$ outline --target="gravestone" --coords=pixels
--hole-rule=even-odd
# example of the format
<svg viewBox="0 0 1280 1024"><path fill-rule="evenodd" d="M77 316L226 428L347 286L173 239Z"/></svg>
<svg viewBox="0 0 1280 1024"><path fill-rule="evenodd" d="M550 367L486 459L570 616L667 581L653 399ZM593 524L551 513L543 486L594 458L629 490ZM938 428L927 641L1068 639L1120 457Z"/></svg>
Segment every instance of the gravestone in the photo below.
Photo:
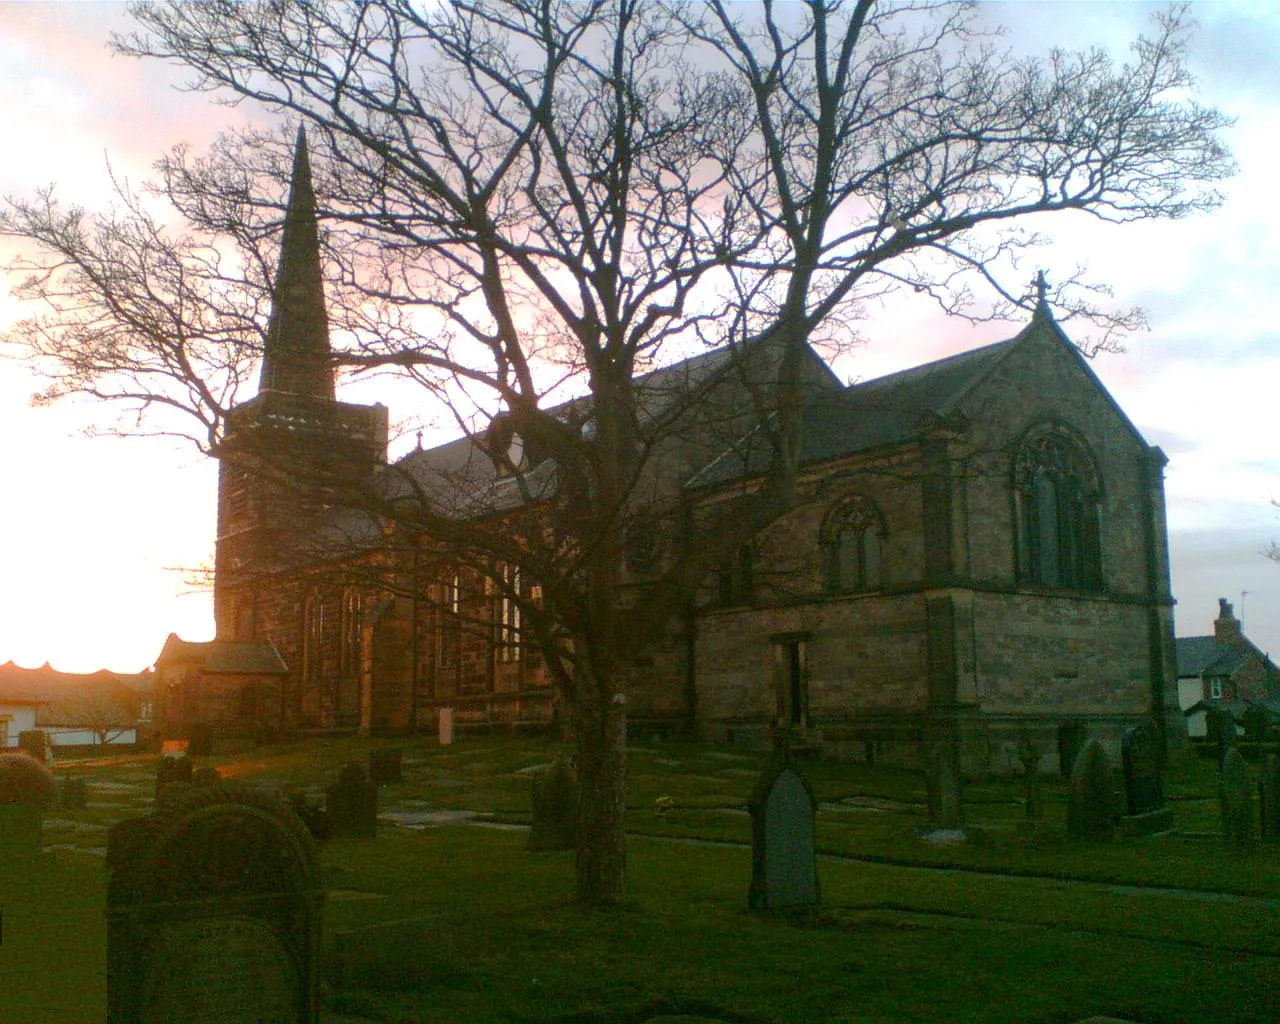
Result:
<svg viewBox="0 0 1280 1024"><path fill-rule="evenodd" d="M1114 770L1101 745L1095 738L1085 741L1079 752L1068 783L1067 832L1070 837L1099 840L1109 840L1113 837L1116 824L1120 816L1119 807L1120 795L1117 788Z"/></svg>
<svg viewBox="0 0 1280 1024"><path fill-rule="evenodd" d="M555 851L571 849L576 846L578 830L579 789L576 774L571 764L563 758L557 758L548 768L532 775L532 822L527 845L530 851Z"/></svg>
<svg viewBox="0 0 1280 1024"><path fill-rule="evenodd" d="M312 840L299 820L277 799L243 788L226 785L189 791L149 817L124 821L113 828L108 838L107 949L107 1024L252 1024L315 1024L319 1019L318 978L323 894Z"/></svg>
<svg viewBox="0 0 1280 1024"><path fill-rule="evenodd" d="M1236 746L1238 732L1234 717L1223 708L1211 708L1206 715L1206 737L1213 749L1220 769L1224 763L1227 752Z"/></svg>
<svg viewBox="0 0 1280 1024"><path fill-rule="evenodd" d="M84 810L87 805L87 792L85 779L81 777L65 777L60 780L59 789L59 804L62 810Z"/></svg>
<svg viewBox="0 0 1280 1024"><path fill-rule="evenodd" d="M207 723L194 723L189 727L188 742L188 754L193 757L198 756L210 756L213 752L213 730Z"/></svg>
<svg viewBox="0 0 1280 1024"><path fill-rule="evenodd" d="M1259 819L1261 838L1270 841L1280 841L1280 757L1273 753L1267 759L1262 769L1259 784L1260 808Z"/></svg>
<svg viewBox="0 0 1280 1024"><path fill-rule="evenodd" d="M20 732L18 738L18 749L26 753L42 764L47 764L50 759L51 747L49 743L47 734L41 730L29 730Z"/></svg>
<svg viewBox="0 0 1280 1024"><path fill-rule="evenodd" d="M1069 779L1085 741L1086 737L1085 727L1082 723L1074 722L1063 722L1057 726L1057 744L1061 777Z"/></svg>
<svg viewBox="0 0 1280 1024"><path fill-rule="evenodd" d="M777 754L759 779L749 802L753 834L753 870L749 893L749 906L754 910L803 910L817 906L820 898L814 846L814 824L817 802L809 783L794 769L786 750Z"/></svg>
<svg viewBox="0 0 1280 1024"><path fill-rule="evenodd" d="M1234 747L1228 749L1224 757L1220 773L1219 788L1222 829L1225 841L1231 846L1244 846L1251 840L1253 831L1252 799L1246 766L1241 754Z"/></svg>
<svg viewBox="0 0 1280 1024"><path fill-rule="evenodd" d="M194 786L199 787L207 787L216 786L220 784L222 780L221 774L217 768L212 766L204 766L193 771L191 781Z"/></svg>
<svg viewBox="0 0 1280 1024"><path fill-rule="evenodd" d="M1123 739L1122 758L1127 815L1121 820L1122 830L1131 835L1148 835L1171 830L1173 817L1172 809L1165 807L1160 752L1155 733L1150 725L1143 724L1128 730Z"/></svg>
<svg viewBox="0 0 1280 1024"><path fill-rule="evenodd" d="M441 707L438 712L438 742L442 745L451 745L454 740L454 712L452 707Z"/></svg>
<svg viewBox="0 0 1280 1024"><path fill-rule="evenodd" d="M336 782L326 788L326 805L329 833L332 838L376 838L377 788L366 776L362 766L355 762L344 765Z"/></svg>
<svg viewBox="0 0 1280 1024"><path fill-rule="evenodd" d="M401 748L372 749L369 753L369 778L372 783L378 785L401 782L402 778L402 752Z"/></svg>
<svg viewBox="0 0 1280 1024"><path fill-rule="evenodd" d="M1017 749L1017 758L1023 769L1025 805L1025 818L1017 823L1018 833L1027 839L1041 838L1047 831L1044 814L1039 767L1043 754L1042 747L1025 735L1019 738Z"/></svg>
<svg viewBox="0 0 1280 1024"><path fill-rule="evenodd" d="M938 743L931 750L926 768L926 784L929 814L933 827L947 831L963 831L964 824L960 774L957 766L955 745L948 743Z"/></svg>
<svg viewBox="0 0 1280 1024"><path fill-rule="evenodd" d="M165 787L173 783L182 783L188 785L192 783L193 770L191 758L184 756L178 757L162 756L157 763L156 791L157 797Z"/></svg>

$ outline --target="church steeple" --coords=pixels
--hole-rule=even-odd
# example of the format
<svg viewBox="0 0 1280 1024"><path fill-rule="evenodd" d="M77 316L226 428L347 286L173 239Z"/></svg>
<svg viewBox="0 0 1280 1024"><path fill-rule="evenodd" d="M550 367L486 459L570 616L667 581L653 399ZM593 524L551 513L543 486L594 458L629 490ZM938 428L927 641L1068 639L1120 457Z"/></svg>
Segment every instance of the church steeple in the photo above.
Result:
<svg viewBox="0 0 1280 1024"><path fill-rule="evenodd" d="M284 223L279 261L272 298L273 302L261 371L260 389L292 393L303 396L333 400L335 396L319 244L315 202L305 131L300 125L297 136L289 198Z"/></svg>

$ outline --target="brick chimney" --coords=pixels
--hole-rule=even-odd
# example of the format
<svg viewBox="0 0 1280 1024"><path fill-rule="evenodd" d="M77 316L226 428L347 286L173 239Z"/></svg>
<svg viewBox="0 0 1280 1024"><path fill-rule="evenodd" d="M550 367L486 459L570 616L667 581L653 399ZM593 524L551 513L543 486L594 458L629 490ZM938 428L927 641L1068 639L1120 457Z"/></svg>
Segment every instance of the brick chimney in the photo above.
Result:
<svg viewBox="0 0 1280 1024"><path fill-rule="evenodd" d="M1241 643L1243 639L1240 621L1234 616L1233 605L1224 598L1219 598L1219 614L1214 624L1214 638L1216 643L1231 644Z"/></svg>

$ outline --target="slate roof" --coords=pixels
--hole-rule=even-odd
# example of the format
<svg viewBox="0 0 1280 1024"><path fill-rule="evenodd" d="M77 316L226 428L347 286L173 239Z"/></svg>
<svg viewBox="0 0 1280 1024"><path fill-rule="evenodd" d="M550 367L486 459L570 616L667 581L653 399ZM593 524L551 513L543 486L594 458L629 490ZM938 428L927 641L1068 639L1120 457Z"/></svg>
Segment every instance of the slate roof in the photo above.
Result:
<svg viewBox="0 0 1280 1024"><path fill-rule="evenodd" d="M536 452L528 452L530 467L519 479L500 475L483 444L483 435L472 435L429 449L413 451L384 472L390 495L409 495L416 486L444 512L463 517L507 511L527 504L520 487L521 482L534 501L549 496L556 482L554 462L539 459ZM763 345L746 353L741 348L727 347L707 351L671 365L651 370L636 378L635 391L641 422L651 424L687 408L690 399L730 373L759 373L759 384L771 382L776 365L776 353ZM576 420L589 429L591 418L591 399L578 397L546 411L565 422ZM822 366L833 388L838 386L828 367Z"/></svg>
<svg viewBox="0 0 1280 1024"><path fill-rule="evenodd" d="M801 464L814 463L912 440L937 425L952 421L964 396L999 365L1036 324L1035 320L1013 338L861 383L831 394L821 394L810 400L804 411ZM765 470L771 453L765 431L759 428L688 481L692 487L712 486Z"/></svg>
<svg viewBox="0 0 1280 1024"><path fill-rule="evenodd" d="M198 664L204 672L211 674L257 674L282 675L287 672L287 667L274 645L269 641L261 642L218 640L203 642L191 642L182 640L172 632L167 639L161 653L156 662L157 666L174 662L185 662Z"/></svg>
<svg viewBox="0 0 1280 1024"><path fill-rule="evenodd" d="M1229 676L1241 668L1249 659L1252 652L1240 645L1218 643L1212 635L1176 638L1175 650L1178 678L1198 678L1206 676Z"/></svg>

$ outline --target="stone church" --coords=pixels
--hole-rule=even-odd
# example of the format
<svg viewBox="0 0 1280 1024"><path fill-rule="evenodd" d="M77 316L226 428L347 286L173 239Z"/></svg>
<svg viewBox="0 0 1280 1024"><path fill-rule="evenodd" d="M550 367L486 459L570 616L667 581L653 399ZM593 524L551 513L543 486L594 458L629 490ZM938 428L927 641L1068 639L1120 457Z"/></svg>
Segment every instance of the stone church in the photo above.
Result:
<svg viewBox="0 0 1280 1024"><path fill-rule="evenodd" d="M1146 443L1041 302L1022 331L1005 341L846 388L813 353L804 429L800 503L722 566L637 670L627 706L634 726L681 730L718 742L756 743L782 728L798 743L841 755L910 763L938 736L957 739L968 770L1009 769L1019 737L1030 737L1063 763L1087 732L1117 749L1123 729L1147 719L1176 729L1177 703L1161 451ZM459 467L489 467L467 478L493 496L505 485L479 438L466 438L387 464L387 409L336 400L306 143L300 136L258 395L233 411L221 450L215 600L217 639L273 645L288 668L275 692L227 707L225 729L268 720L279 728L375 730L433 729L443 707L461 724L522 727L555 722L561 711L534 647L521 636L520 608L494 587L460 573L424 580L415 560L431 538L405 537L375 517L328 500L342 483L467 476ZM691 502L708 510L760 473L764 458L751 419L736 420L738 435L702 430L694 413L685 439L666 456ZM751 406L730 353L711 352L641 379L656 395L676 381L699 380L721 407ZM628 570L637 587L661 550L628 542Z"/></svg>

